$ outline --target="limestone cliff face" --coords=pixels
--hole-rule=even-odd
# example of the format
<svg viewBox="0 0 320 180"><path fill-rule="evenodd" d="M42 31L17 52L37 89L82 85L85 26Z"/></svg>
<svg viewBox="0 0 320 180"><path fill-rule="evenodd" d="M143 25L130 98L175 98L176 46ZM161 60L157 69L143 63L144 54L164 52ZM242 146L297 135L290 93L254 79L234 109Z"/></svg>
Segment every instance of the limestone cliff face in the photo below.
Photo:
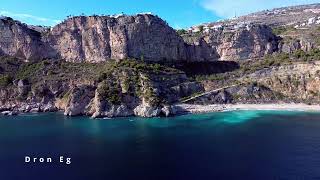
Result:
<svg viewBox="0 0 320 180"><path fill-rule="evenodd" d="M197 83L183 83L187 81L185 74L181 73L168 75L163 74L159 75L136 74L131 71L120 71L114 73L110 79L104 80L95 86L85 85L78 85L69 89L63 98L53 98L58 109L64 110L64 114L69 116L84 115L89 115L95 118L104 117L119 117L137 115L135 116L152 117L163 115L167 116L171 114L170 104L179 100L183 96L179 96L179 92L184 90L177 89L171 86L178 84L183 84L184 88L189 90L186 94L188 95L202 90Z"/></svg>
<svg viewBox="0 0 320 180"><path fill-rule="evenodd" d="M0 112L10 110L16 113L25 112L41 112L63 110L66 116L88 115L94 117L111 117L130 116L134 115L148 117L163 115L167 116L171 114L171 110L170 105L178 101L182 98L204 90L199 82L190 82L185 73L179 70L159 65L139 62L128 60L108 62L96 64L63 62L58 60L54 61L47 60L42 62L34 63L23 63L15 71L9 64L14 64L14 60L7 59L8 62L0 63L0 67L3 71L0 74ZM7 79L8 76L1 74L14 70L12 78ZM27 76L20 76L22 74Z"/></svg>
<svg viewBox="0 0 320 180"><path fill-rule="evenodd" d="M221 57L220 56L217 51L215 46L208 41L208 38L203 37L203 36L191 34L187 34L182 36L186 44L187 53L187 57L192 60L195 61L215 61L219 59Z"/></svg>
<svg viewBox="0 0 320 180"><path fill-rule="evenodd" d="M282 39L274 34L269 26L257 24L250 24L245 26L229 28L228 27L212 29L197 33L188 33L181 36L163 20L156 16L148 14L140 14L133 16L122 15L118 17L108 16L79 16L70 18L50 29L36 30L40 28L32 28L10 18L4 18L0 19L0 55L7 55L17 57L28 61L33 60L40 60L48 58L60 58L72 62L101 62L110 59L126 59L131 58L154 62L163 61L205 61L228 60L237 60L257 58L276 52L292 52L298 49L308 51L315 46L308 41L304 39L288 43L280 40Z"/></svg>
<svg viewBox="0 0 320 180"><path fill-rule="evenodd" d="M281 93L289 101L298 101L319 102L320 98L320 65L317 61L316 63L303 63L284 66L276 67L271 68L258 71L248 76L249 79L256 80L257 82L266 86L273 90L273 91Z"/></svg>
<svg viewBox="0 0 320 180"><path fill-rule="evenodd" d="M270 27L263 25L256 25L254 26L240 29L234 32L222 32L222 34L214 34L209 38L210 43L217 44L217 51L220 56L220 60L234 60L249 59L254 58L261 57L267 54L271 54L277 50L277 37L272 33L272 29Z"/></svg>
<svg viewBox="0 0 320 180"><path fill-rule="evenodd" d="M149 61L172 60L186 60L186 55L185 46L181 37L176 34L175 30L168 26L166 22L156 16L147 14L140 14L142 15L130 16L111 17L109 16L80 16L71 18L54 27L46 37L47 42L57 51L59 56L68 61L79 62L83 61L94 62L99 62L104 61L107 59L119 59L132 58L141 59Z"/></svg>
<svg viewBox="0 0 320 180"><path fill-rule="evenodd" d="M52 50L48 47L46 43L42 42L40 33L31 29L26 25L14 20L10 18L4 18L4 17L0 19L0 55L7 55L17 57L29 61L43 59L51 56Z"/></svg>
<svg viewBox="0 0 320 180"><path fill-rule="evenodd" d="M16 57L27 60L39 60L47 58L60 58L72 62L101 62L110 59L122 59L131 58L140 59L146 61L173 61L177 60L194 61L236 60L260 57L266 54L270 54L277 50L278 46L276 36L272 34L272 30L267 26L261 25L255 25L233 31L227 30L220 30L214 31L200 35L193 34L182 37L178 35L174 29L167 25L167 23L158 17L150 14L138 14L140 15L130 16L125 15L117 17L107 16L79 16L70 18L50 29L46 29L42 31L38 31L10 18L4 18L0 20L0 55L7 55Z"/></svg>
<svg viewBox="0 0 320 180"><path fill-rule="evenodd" d="M313 49L318 49L320 48L319 39L320 34L319 27L315 26L316 27L310 27L302 29L288 28L284 32L279 34L281 38L278 48L280 52L288 53L292 53L298 50L307 51L305 52L310 51Z"/></svg>
<svg viewBox="0 0 320 180"><path fill-rule="evenodd" d="M300 39L292 40L288 42L280 42L278 47L280 51L281 52L288 53L292 53L298 50L302 50L308 52L306 51L310 51L315 48L316 48L316 45L310 40L305 39L301 38Z"/></svg>
<svg viewBox="0 0 320 180"><path fill-rule="evenodd" d="M125 15L117 17L109 16L79 16L70 18L52 28L39 31L10 18L5 18L0 19L0 55L7 55L16 57L26 60L41 60L47 58L60 58L72 62L101 62L110 59L120 59L133 58L148 61L187 60L194 60L198 58L187 53L187 48L182 38L178 35L174 29L167 25L167 23L158 17L150 14L138 14L140 15L130 16Z"/></svg>
<svg viewBox="0 0 320 180"><path fill-rule="evenodd" d="M261 57L267 54L271 54L274 52L278 51L278 42L279 38L272 33L272 29L265 25L250 25L252 26L243 27L236 29L222 29L211 30L203 33L197 34L192 33L187 35L183 36L185 40L188 44L196 44L202 48L199 50L194 50L193 54L201 54L207 58L208 56L212 59L227 60L236 60L249 59Z"/></svg>
<svg viewBox="0 0 320 180"><path fill-rule="evenodd" d="M192 32L186 33L181 36L163 20L155 15L147 14L140 14L132 16L125 15L117 16L78 16L70 18L50 29L28 26L24 24L7 17L0 18L0 56L13 56L27 61L40 60L48 58L56 59L60 58L70 62L101 62L110 59L126 59L131 58L154 62L165 61L215 61L219 60L228 61L259 58L271 53L280 52L291 53L300 49L304 51L308 51L314 48L319 48L318 39L319 34L317 28L313 30L304 30L300 32L296 29L296 34L281 34L275 35L271 27L258 23L255 24L242 22L232 25L226 25L217 27L213 26L205 26L202 31Z"/></svg>

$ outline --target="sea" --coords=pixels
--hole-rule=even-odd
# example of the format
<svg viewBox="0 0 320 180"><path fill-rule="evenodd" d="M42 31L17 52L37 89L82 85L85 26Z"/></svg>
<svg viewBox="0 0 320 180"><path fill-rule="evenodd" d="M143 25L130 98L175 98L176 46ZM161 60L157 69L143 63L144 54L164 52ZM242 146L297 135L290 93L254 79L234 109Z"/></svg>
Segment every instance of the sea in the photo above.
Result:
<svg viewBox="0 0 320 180"><path fill-rule="evenodd" d="M74 117L67 117L60 113L23 114L16 116L0 116L0 180L7 180L23 179L28 180L122 180L208 180L236 180L299 180L320 179L320 113L312 112L286 111L231 111L202 114L192 114L166 118L141 118L135 117L108 119L92 119L84 116Z"/></svg>

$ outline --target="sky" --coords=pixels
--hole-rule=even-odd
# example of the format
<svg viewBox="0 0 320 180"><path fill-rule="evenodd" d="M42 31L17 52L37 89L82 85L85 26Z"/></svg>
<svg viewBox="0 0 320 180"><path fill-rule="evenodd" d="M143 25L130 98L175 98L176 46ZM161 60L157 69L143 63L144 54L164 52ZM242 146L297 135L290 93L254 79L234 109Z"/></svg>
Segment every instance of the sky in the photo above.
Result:
<svg viewBox="0 0 320 180"><path fill-rule="evenodd" d="M319 3L320 0L67 0L0 0L0 15L8 16L28 24L37 25L53 26L70 15L81 15L79 14L91 15L95 14L99 15L103 14L108 15L118 14L122 13L127 14L133 14L145 12L151 12L159 16L168 22L175 29L187 28L191 26L207 22L213 22L218 20L230 18L236 15L244 15L252 12L286 6L304 4Z"/></svg>

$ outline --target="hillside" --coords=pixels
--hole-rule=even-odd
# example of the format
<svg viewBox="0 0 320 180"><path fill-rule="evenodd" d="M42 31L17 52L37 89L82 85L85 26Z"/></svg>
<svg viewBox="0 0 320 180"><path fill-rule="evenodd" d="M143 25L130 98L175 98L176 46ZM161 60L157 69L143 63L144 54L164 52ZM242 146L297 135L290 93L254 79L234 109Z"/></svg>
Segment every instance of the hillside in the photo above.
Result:
<svg viewBox="0 0 320 180"><path fill-rule="evenodd" d="M317 4L305 5L285 7L262 11L230 19L223 20L216 22L206 23L199 26L204 26L204 29L214 29L223 27L227 28L234 29L251 24L260 24L267 25L272 27L287 26L291 26L302 25L303 23L307 23L303 25L306 26L315 24L319 24L320 8L320 3ZM190 28L190 30L198 30L199 24Z"/></svg>
<svg viewBox="0 0 320 180"><path fill-rule="evenodd" d="M228 60L226 61L253 59L262 57L269 54L280 53L284 52L289 53L293 51L301 49L307 51L313 48L319 48L319 44L320 8L320 4L315 4L311 5L307 5L281 8L254 13L252 14L218 22L203 24L191 27L187 30L182 30L178 31L189 45L198 45L200 49L206 48L210 51L214 52L217 56L217 60Z"/></svg>
<svg viewBox="0 0 320 180"><path fill-rule="evenodd" d="M51 28L30 26L3 16L0 21L0 110L7 114L15 114L23 112L42 112L62 110L67 116L86 115L95 117L141 116L146 117L174 115L177 110L172 105L184 102L196 104L263 103L300 102L310 104L320 104L320 88L319 75L320 45L319 4L276 9L255 13L235 19L195 26L188 31L175 30L157 16L150 14L107 16L79 16L71 17Z"/></svg>

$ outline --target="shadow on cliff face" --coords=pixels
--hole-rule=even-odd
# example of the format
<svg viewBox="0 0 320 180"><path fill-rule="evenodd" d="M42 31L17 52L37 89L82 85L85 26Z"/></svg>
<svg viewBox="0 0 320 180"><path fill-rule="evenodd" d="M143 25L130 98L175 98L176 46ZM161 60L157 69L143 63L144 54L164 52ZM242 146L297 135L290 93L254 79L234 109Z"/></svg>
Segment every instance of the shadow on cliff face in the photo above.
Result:
<svg viewBox="0 0 320 180"><path fill-rule="evenodd" d="M237 62L233 61L222 61L202 62L185 62L179 61L181 62L169 63L160 63L183 71L188 75L186 76L195 75L207 75L219 73L223 73L233 71L240 68L240 66Z"/></svg>

